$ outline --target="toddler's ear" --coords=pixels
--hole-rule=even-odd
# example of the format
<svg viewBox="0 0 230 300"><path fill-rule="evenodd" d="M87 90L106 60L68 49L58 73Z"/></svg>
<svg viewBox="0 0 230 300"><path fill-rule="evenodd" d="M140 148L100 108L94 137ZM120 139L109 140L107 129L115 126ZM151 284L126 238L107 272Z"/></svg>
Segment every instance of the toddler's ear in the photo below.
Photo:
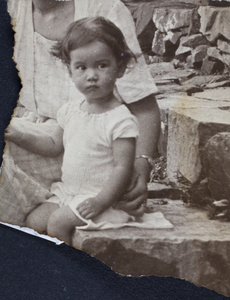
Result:
<svg viewBox="0 0 230 300"><path fill-rule="evenodd" d="M72 78L72 74L71 69L69 63L67 66L68 72L70 77Z"/></svg>
<svg viewBox="0 0 230 300"><path fill-rule="evenodd" d="M118 74L117 78L121 78L124 74L126 69L126 66L121 62L119 62L118 67L119 67Z"/></svg>

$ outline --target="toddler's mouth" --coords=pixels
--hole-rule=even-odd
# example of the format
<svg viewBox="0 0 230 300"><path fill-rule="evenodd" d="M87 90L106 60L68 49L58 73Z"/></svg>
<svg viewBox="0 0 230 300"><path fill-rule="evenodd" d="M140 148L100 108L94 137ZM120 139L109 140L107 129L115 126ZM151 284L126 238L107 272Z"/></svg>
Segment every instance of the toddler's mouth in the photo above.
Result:
<svg viewBox="0 0 230 300"><path fill-rule="evenodd" d="M99 88L99 87L95 85L91 85L87 87L86 90L90 92L90 91L94 91Z"/></svg>

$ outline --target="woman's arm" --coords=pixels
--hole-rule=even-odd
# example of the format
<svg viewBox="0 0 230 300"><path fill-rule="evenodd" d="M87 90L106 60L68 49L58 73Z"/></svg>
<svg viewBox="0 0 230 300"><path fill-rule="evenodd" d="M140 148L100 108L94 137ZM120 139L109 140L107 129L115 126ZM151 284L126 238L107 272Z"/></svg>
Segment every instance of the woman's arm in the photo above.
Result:
<svg viewBox="0 0 230 300"><path fill-rule="evenodd" d="M119 138L113 142L113 149L114 167L111 175L101 191L96 197L88 199L83 202L77 207L81 216L87 219L92 218L96 216L106 209L114 204L122 197L128 186L130 182L133 171L134 162L135 158L135 138Z"/></svg>
<svg viewBox="0 0 230 300"><path fill-rule="evenodd" d="M14 117L11 122L6 131L5 135L7 140L12 142L25 149L34 153L50 157L54 157L60 154L63 150L63 130L56 122L48 121L45 123L37 124L39 123L32 123L22 119Z"/></svg>
<svg viewBox="0 0 230 300"><path fill-rule="evenodd" d="M153 94L144 99L130 104L128 106L131 111L136 117L139 123L139 128L140 134L137 143L137 147L136 154L137 156L141 155L145 155L150 157L154 157L157 152L157 148L160 131L160 115L158 105ZM136 169L141 176L148 182L150 173L150 168L149 164L146 159L140 158L136 160L135 165Z"/></svg>
<svg viewBox="0 0 230 300"><path fill-rule="evenodd" d="M153 157L157 151L157 147L160 130L160 115L158 106L156 101L154 95L151 95L140 101L130 104L129 108L131 111L137 118L139 122L139 127L140 135L137 142L137 156L142 155ZM123 198L123 201L120 201L118 205L119 208L133 215L140 215L144 212L144 208L143 204L146 202L148 194L147 193L147 183L149 179L150 169L149 163L145 158L140 158L135 160L135 165L136 173L134 173L130 187Z"/></svg>

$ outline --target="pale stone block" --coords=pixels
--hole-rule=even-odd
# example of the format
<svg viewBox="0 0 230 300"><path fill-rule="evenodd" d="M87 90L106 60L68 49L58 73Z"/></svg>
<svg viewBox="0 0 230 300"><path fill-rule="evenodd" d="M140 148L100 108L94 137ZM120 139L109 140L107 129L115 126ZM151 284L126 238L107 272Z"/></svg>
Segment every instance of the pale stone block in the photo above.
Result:
<svg viewBox="0 0 230 300"><path fill-rule="evenodd" d="M152 44L152 51L156 54L160 56L162 56L164 55L166 51L165 42L164 37L165 39L166 34L157 30L155 33L155 34Z"/></svg>
<svg viewBox="0 0 230 300"><path fill-rule="evenodd" d="M210 139L208 141L205 148L203 159L204 166L208 180L208 186L212 196L216 200L226 199L230 200L230 132L222 132L215 135ZM228 108L230 115L230 105Z"/></svg>
<svg viewBox="0 0 230 300"><path fill-rule="evenodd" d="M192 51L192 55L191 59L193 64L198 63L203 61L207 54L207 52L208 46L206 45L201 45L197 47Z"/></svg>
<svg viewBox="0 0 230 300"><path fill-rule="evenodd" d="M205 37L201 34L192 34L194 35L186 36L182 37L181 40L180 44L183 46L193 48L193 49L197 47L197 46L204 45L210 45L210 44Z"/></svg>
<svg viewBox="0 0 230 300"><path fill-rule="evenodd" d="M221 53L220 50L215 47L209 47L207 51L207 55L212 58L219 60L225 64L228 65L230 64L230 54Z"/></svg>
<svg viewBox="0 0 230 300"><path fill-rule="evenodd" d="M168 136L167 159L167 173L169 178L176 181L176 176L178 171L186 178L193 183L197 181L202 169L201 158L202 152L208 139L219 132L230 130L230 121L229 112L218 107L218 101L215 102L216 107L197 107L192 109L187 107L187 98L175 107L169 110L168 123Z"/></svg>
<svg viewBox="0 0 230 300"><path fill-rule="evenodd" d="M220 38L217 42L217 45L218 49L228 54L230 54L230 43L229 43L226 41L220 40Z"/></svg>
<svg viewBox="0 0 230 300"><path fill-rule="evenodd" d="M158 29L162 32L168 32L168 31L177 29L183 27L189 27L191 21L192 15L192 9L182 9L174 8L166 7L168 8L163 7L162 8L158 8L154 11L153 16L153 21Z"/></svg>
<svg viewBox="0 0 230 300"><path fill-rule="evenodd" d="M199 13L201 17L200 21L201 23L200 32L204 34L208 40L212 43L216 43L216 42L220 35L224 36L226 39L230 40L230 32L229 28L230 20L230 9L227 7L218 7L218 9L214 9L213 7L207 6L203 6L199 7L198 12Z"/></svg>

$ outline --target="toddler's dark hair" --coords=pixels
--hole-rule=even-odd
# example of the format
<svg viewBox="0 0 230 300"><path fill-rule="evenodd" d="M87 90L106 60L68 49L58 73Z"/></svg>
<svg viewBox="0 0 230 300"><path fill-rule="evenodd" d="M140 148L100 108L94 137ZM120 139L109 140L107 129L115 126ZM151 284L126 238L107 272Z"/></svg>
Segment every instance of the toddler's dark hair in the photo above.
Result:
<svg viewBox="0 0 230 300"><path fill-rule="evenodd" d="M90 43L95 41L99 41L105 43L112 51L118 63L122 63L125 68L133 58L136 62L136 58L132 51L128 47L122 32L116 25L107 19L100 17L96 17L94 18L85 18L71 23L67 30L65 37L52 48L51 53L62 60L64 64L69 65L70 63L70 52L76 49L84 46Z"/></svg>

